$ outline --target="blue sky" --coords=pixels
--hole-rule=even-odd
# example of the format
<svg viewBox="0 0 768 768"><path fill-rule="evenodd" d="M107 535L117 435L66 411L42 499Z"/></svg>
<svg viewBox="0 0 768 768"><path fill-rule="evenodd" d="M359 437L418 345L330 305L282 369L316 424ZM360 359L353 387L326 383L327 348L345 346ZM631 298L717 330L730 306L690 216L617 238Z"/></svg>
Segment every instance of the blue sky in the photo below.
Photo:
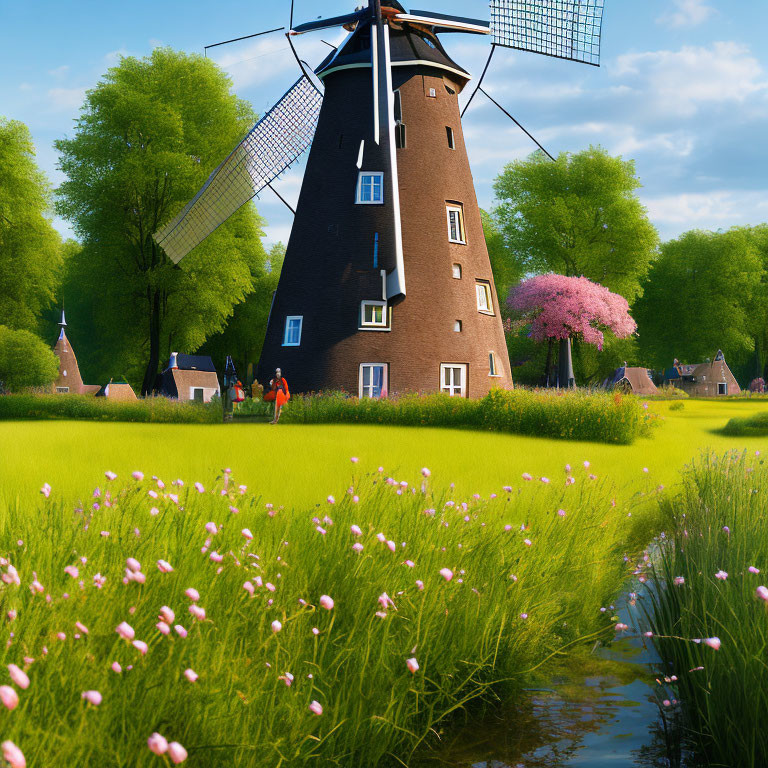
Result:
<svg viewBox="0 0 768 768"><path fill-rule="evenodd" d="M768 1L756 0L605 0L602 68L597 68L499 48L483 86L528 128L553 154L600 144L613 153L634 159L643 187L639 194L664 239L691 228L716 229L768 221L768 50L764 43L768 20ZM13 2L0 0L0 115L27 122L36 141L39 163L57 185L62 179L52 141L71 132L85 91L122 55L147 55L157 44L202 53L203 45L289 23L287 0L219 0L215 3L196 0L134 0L130 4L106 0ZM281 32L267 37L214 49L210 55L230 73L235 92L263 112L295 80L298 71ZM479 94L463 119L468 150L480 204L488 208L493 201L492 182L504 164L533 150L530 140ZM489 47L485 38L450 35L443 40L450 55L471 72L479 74ZM287 240L292 216L269 192L256 202L267 223L267 241ZM295 22L347 12L360 0L296 1ZM480 0L418 0L417 7L488 18L487 5ZM323 32L296 40L303 59L317 63L328 50L319 37L335 43L344 33ZM275 184L291 202L297 199L303 169L299 164ZM66 222L56 221L63 234L69 234Z"/></svg>

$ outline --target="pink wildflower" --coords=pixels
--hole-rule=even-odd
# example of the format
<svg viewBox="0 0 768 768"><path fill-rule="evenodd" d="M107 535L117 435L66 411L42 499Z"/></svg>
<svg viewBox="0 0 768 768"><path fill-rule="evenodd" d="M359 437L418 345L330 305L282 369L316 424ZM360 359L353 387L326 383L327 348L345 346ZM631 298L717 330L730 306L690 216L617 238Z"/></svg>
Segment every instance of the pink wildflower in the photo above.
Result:
<svg viewBox="0 0 768 768"><path fill-rule="evenodd" d="M453 575L453 571L448 568L442 568L439 572L442 577L448 582L452 581Z"/></svg>
<svg viewBox="0 0 768 768"><path fill-rule="evenodd" d="M198 679L198 675L195 671L190 668L185 670L184 675L189 682L194 682Z"/></svg>
<svg viewBox="0 0 768 768"><path fill-rule="evenodd" d="M0 688L0 702L9 710L13 710L18 705L19 701L18 695L14 689L7 685L2 685Z"/></svg>
<svg viewBox="0 0 768 768"><path fill-rule="evenodd" d="M322 705L318 701L314 700L309 704L309 710L316 715L322 715L323 711Z"/></svg>
<svg viewBox="0 0 768 768"><path fill-rule="evenodd" d="M135 631L130 625L123 621L117 626L115 631L124 639L129 640L133 640L135 636Z"/></svg>
<svg viewBox="0 0 768 768"><path fill-rule="evenodd" d="M168 748L168 743L166 739L155 731L148 739L147 742L150 751L159 756L167 752Z"/></svg>
<svg viewBox="0 0 768 768"><path fill-rule="evenodd" d="M172 566L165 560L161 559L157 561L157 566L159 570L163 573L169 573L174 570Z"/></svg>
<svg viewBox="0 0 768 768"><path fill-rule="evenodd" d="M200 598L199 592L193 588L188 588L185 592L185 594L190 600L194 601L198 601Z"/></svg>
<svg viewBox="0 0 768 768"><path fill-rule="evenodd" d="M24 756L21 750L10 740L5 740L1 745L3 753L3 757L8 763L11 768L26 768L27 764Z"/></svg>
<svg viewBox="0 0 768 768"><path fill-rule="evenodd" d="M719 650L721 646L721 640L717 637L711 637L709 638L704 638L703 641L706 645L715 650Z"/></svg>
<svg viewBox="0 0 768 768"><path fill-rule="evenodd" d="M81 697L94 706L99 706L102 701L102 695L99 691L95 690L89 690L82 693Z"/></svg>
<svg viewBox="0 0 768 768"><path fill-rule="evenodd" d="M27 689L30 684L29 676L15 664L9 664L8 667L9 672L12 682L21 689Z"/></svg>
<svg viewBox="0 0 768 768"><path fill-rule="evenodd" d="M321 595L319 602L320 606L329 611L334 608L334 600L330 596L326 595Z"/></svg>
<svg viewBox="0 0 768 768"><path fill-rule="evenodd" d="M168 744L167 754L173 764L179 764L185 761L189 755L186 750L179 742L172 742Z"/></svg>

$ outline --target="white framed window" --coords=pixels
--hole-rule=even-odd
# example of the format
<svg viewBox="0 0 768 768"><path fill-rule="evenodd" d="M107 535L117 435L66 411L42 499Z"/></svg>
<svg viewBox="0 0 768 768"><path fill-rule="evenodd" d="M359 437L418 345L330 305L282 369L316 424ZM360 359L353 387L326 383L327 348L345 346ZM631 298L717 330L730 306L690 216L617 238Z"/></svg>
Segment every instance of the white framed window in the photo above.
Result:
<svg viewBox="0 0 768 768"><path fill-rule="evenodd" d="M190 387L190 399L194 401L204 402L205 397L204 388L200 387Z"/></svg>
<svg viewBox="0 0 768 768"><path fill-rule="evenodd" d="M462 279L462 269L461 264L457 263L452 263L452 275L454 279Z"/></svg>
<svg viewBox="0 0 768 768"><path fill-rule="evenodd" d="M383 328L387 326L387 303L384 301L373 301L367 300L361 302L361 327L374 327Z"/></svg>
<svg viewBox="0 0 768 768"><path fill-rule="evenodd" d="M450 149L455 150L455 144L454 133L452 127L446 125L446 130L448 145Z"/></svg>
<svg viewBox="0 0 768 768"><path fill-rule="evenodd" d="M466 397L466 384L467 364L460 364L450 363L440 365L440 388L442 392L446 392L451 396Z"/></svg>
<svg viewBox="0 0 768 768"><path fill-rule="evenodd" d="M462 324L461 320L455 320L454 323L454 332L460 333L462 330Z"/></svg>
<svg viewBox="0 0 768 768"><path fill-rule="evenodd" d="M358 176L358 180L356 194L356 204L383 204L383 172L377 172L361 171Z"/></svg>
<svg viewBox="0 0 768 768"><path fill-rule="evenodd" d="M384 363L364 363L360 365L359 374L359 398L379 398L387 395L388 381L388 364Z"/></svg>
<svg viewBox="0 0 768 768"><path fill-rule="evenodd" d="M286 318L284 334L283 346L300 346L303 320L303 316L287 316Z"/></svg>
<svg viewBox="0 0 768 768"><path fill-rule="evenodd" d="M484 281L476 281L476 294L477 308L479 312L489 314L494 314L491 292L489 283Z"/></svg>
<svg viewBox="0 0 768 768"><path fill-rule="evenodd" d="M448 232L448 238L450 242L464 244L466 243L462 207L455 205L446 205Z"/></svg>
<svg viewBox="0 0 768 768"><path fill-rule="evenodd" d="M56 388L56 392L59 393L68 393L69 391L69 387L63 386L57 386Z"/></svg>
<svg viewBox="0 0 768 768"><path fill-rule="evenodd" d="M495 353L492 350L489 354L489 376L496 377L502 376L498 368L496 357Z"/></svg>
<svg viewBox="0 0 768 768"><path fill-rule="evenodd" d="M728 387L727 382L718 382L718 395L727 395L728 391L727 393Z"/></svg>

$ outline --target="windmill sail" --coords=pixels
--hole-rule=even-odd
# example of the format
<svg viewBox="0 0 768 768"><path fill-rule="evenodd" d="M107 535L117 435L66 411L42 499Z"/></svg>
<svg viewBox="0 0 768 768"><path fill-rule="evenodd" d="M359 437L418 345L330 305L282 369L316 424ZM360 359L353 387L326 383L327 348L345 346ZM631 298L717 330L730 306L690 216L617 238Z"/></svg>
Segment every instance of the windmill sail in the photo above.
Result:
<svg viewBox="0 0 768 768"><path fill-rule="evenodd" d="M491 26L494 44L517 49L599 66L602 20L604 0L490 0Z"/></svg>
<svg viewBox="0 0 768 768"><path fill-rule="evenodd" d="M311 145L320 111L322 96L308 78L302 76L254 126L236 148L213 172L200 190L175 218L154 234L154 238L176 264L240 207L251 199L294 162Z"/></svg>

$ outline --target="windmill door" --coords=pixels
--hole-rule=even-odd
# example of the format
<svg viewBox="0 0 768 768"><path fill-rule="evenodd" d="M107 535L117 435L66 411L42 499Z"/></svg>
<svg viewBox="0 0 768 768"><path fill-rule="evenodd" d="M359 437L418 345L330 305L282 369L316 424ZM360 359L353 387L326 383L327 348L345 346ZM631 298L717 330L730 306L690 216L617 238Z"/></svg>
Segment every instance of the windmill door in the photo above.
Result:
<svg viewBox="0 0 768 768"><path fill-rule="evenodd" d="M441 391L448 393L451 396L466 397L467 393L466 385L467 373L467 364L441 364L441 369L440 373L441 379Z"/></svg>

